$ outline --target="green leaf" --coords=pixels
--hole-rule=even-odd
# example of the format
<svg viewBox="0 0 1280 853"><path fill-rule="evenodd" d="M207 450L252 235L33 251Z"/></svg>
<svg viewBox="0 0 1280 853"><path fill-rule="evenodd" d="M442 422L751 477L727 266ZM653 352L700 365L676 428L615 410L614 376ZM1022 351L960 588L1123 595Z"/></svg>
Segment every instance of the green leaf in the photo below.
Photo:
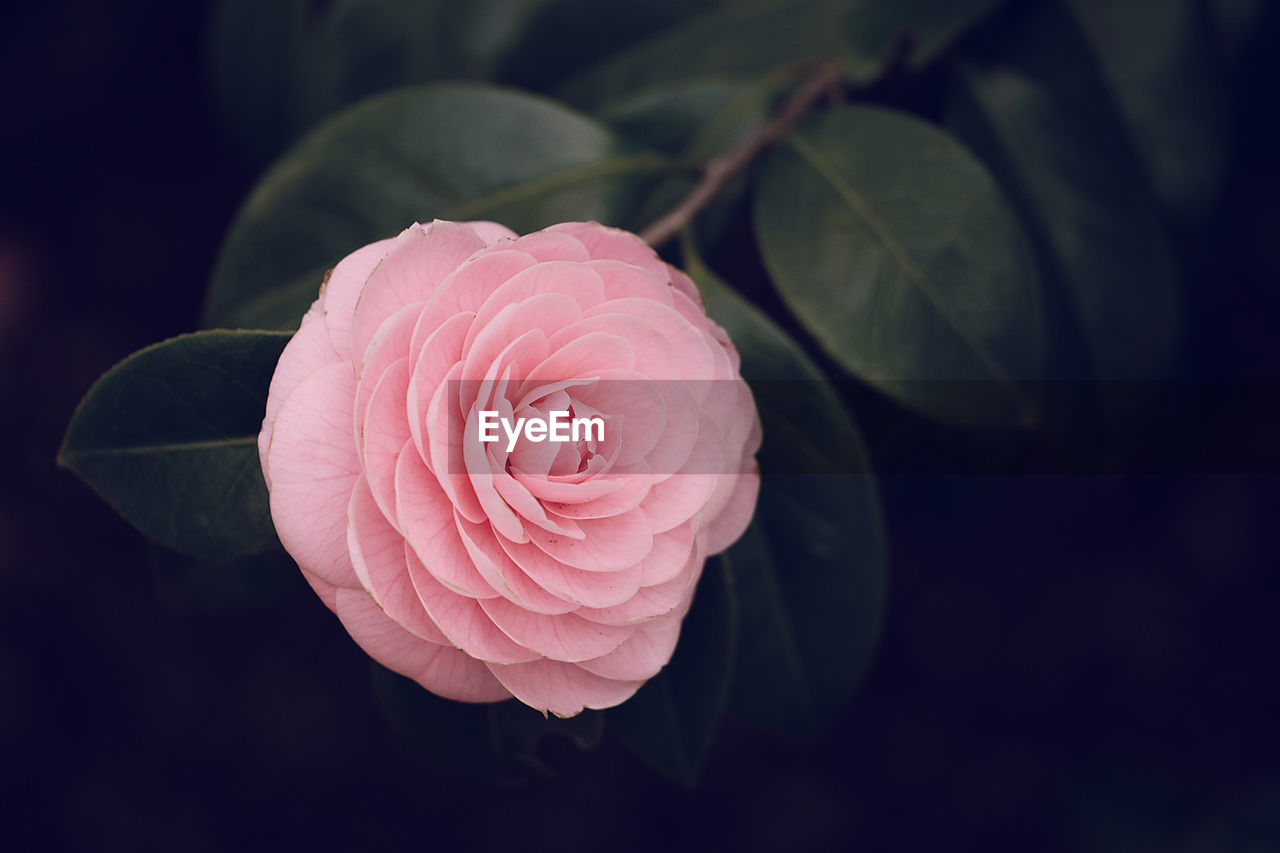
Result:
<svg viewBox="0 0 1280 853"><path fill-rule="evenodd" d="M514 700L490 704L463 703L437 697L410 680L373 662L372 671L375 691L380 706L395 732L416 750L441 768L483 781L510 782L551 775L536 753L539 745L548 736L567 737L582 749L594 747L600 741L604 718L600 712L588 710L572 718L543 717L540 713Z"/></svg>
<svg viewBox="0 0 1280 853"><path fill-rule="evenodd" d="M786 66L793 66L835 51L832 31L837 12L832 0L762 0L730 4L668 29L593 67L562 88L559 93L569 102L594 110L675 81L711 78L754 79Z"/></svg>
<svg viewBox="0 0 1280 853"><path fill-rule="evenodd" d="M215 8L209 35L213 88L222 111L236 135L249 151L262 160L274 155L320 119L363 96L405 84L422 82L461 70L464 62L458 38L450 38L449 4L440 0L337 0L323 5L311 0L223 0Z"/></svg>
<svg viewBox="0 0 1280 853"><path fill-rule="evenodd" d="M836 109L807 120L772 153L759 172L754 208L756 230L766 265L785 303L838 363L903 403L928 414L962 424L1023 425L1035 416L1031 402L1018 381L1038 377L1043 348L1040 294L1033 255L1001 191L977 159L947 134L917 119L878 107Z"/></svg>
<svg viewBox="0 0 1280 853"><path fill-rule="evenodd" d="M359 104L322 125L293 148L258 185L232 226L219 257L206 304L205 321L208 325L294 327L318 292L326 271L345 255L374 240L393 236L416 221L492 219L523 233L563 221L593 219L613 225L637 225L626 218L638 190L666 167L657 155L629 148L602 125L546 100L491 87L451 85L397 91Z"/></svg>
<svg viewBox="0 0 1280 853"><path fill-rule="evenodd" d="M1180 214L1195 217L1207 212L1224 178L1230 149L1226 129L1229 125L1226 69L1214 40L1213 24L1202 3L1195 0L1066 0L1087 42L1087 49L1105 81L1106 94L1110 95L1160 199Z"/></svg>
<svg viewBox="0 0 1280 853"><path fill-rule="evenodd" d="M523 88L545 91L579 71L610 56L643 39L720 4L723 0L631 0L622 7L597 0L542 0L500 58L494 75L495 79Z"/></svg>
<svg viewBox="0 0 1280 853"><path fill-rule="evenodd" d="M742 358L742 373L754 390L765 439L758 457L763 482L755 520L744 536L722 557L731 576L739 608L738 642L730 710L757 725L798 734L812 733L825 724L843 707L869 668L883 622L887 566L879 500L860 434L832 386L799 346L757 309L726 286L693 254L691 238L685 240L685 265L702 292L710 315L727 330Z"/></svg>
<svg viewBox="0 0 1280 853"><path fill-rule="evenodd" d="M614 103L601 110L600 116L623 136L668 154L690 160L703 159L724 151L759 127L767 118L767 100L753 93L749 84L729 78L711 78L682 81L666 84Z"/></svg>
<svg viewBox="0 0 1280 853"><path fill-rule="evenodd" d="M1028 76L1011 69L964 66L950 109L950 123L1000 172L1028 212L1028 220L1047 256L1054 279L1060 279L1068 310L1083 339L1084 365L1078 369L1066 343L1066 354L1058 357L1058 374L1075 377L1090 376L1108 380L1151 379L1166 375L1174 358L1180 322L1180 299L1176 262L1159 214L1120 136L1066 99L1052 94Z"/></svg>
<svg viewBox="0 0 1280 853"><path fill-rule="evenodd" d="M600 115L622 135L672 155L691 167L661 179L648 193L636 219L647 224L666 213L691 191L700 173L692 165L701 165L725 153L767 122L775 101L796 79L795 69L783 69L750 83L724 78L695 79L666 84L607 107ZM748 184L745 176L739 176L698 216L700 245L715 246L722 240L742 208Z"/></svg>
<svg viewBox="0 0 1280 853"><path fill-rule="evenodd" d="M92 387L72 417L57 461L78 474L118 512L141 531L164 546L198 557L217 559L264 551L278 546L258 457L257 437L261 427L269 384L280 354L290 336L284 333L216 330L178 337L139 351L112 368Z"/></svg>
<svg viewBox="0 0 1280 853"><path fill-rule="evenodd" d="M1005 0L896 0L892 3L881 0L851 1L840 23L846 68L854 80L863 81L875 79L901 43L906 52L902 59L910 69L918 69L928 65L969 29L1002 4Z"/></svg>
<svg viewBox="0 0 1280 853"><path fill-rule="evenodd" d="M399 87L435 81L471 79L505 80L526 89L540 89L712 4L717 0L633 0L622 15L615 7L590 0L413 0L271 0L223 0L215 7L210 42L213 87L223 113L244 146L262 160L275 155L317 122L364 97Z"/></svg>
<svg viewBox="0 0 1280 853"><path fill-rule="evenodd" d="M711 744L729 692L735 634L735 611L731 581L720 562L714 560L707 565L698 586L693 604L682 626L680 640L672 659L660 673L646 682L632 698L605 713L607 722L624 740L654 767L685 785L693 785Z"/></svg>

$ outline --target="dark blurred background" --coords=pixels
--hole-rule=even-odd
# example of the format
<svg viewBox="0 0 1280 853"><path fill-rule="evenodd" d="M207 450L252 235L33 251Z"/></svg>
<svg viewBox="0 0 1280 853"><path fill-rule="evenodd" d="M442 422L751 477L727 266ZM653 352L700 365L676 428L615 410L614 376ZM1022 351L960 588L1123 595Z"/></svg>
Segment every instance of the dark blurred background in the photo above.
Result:
<svg viewBox="0 0 1280 853"><path fill-rule="evenodd" d="M365 656L298 579L284 582L261 602L231 590L201 598L156 565L143 539L53 459L74 405L98 375L134 349L195 327L202 292L225 228L259 172L218 119L205 79L209 2L60 0L0 14L0 444L5 454L0 519L0 845L10 850L464 849L708 849L1027 850L1280 850L1280 548L1280 481L1273 460L1278 423L1262 406L1189 412L1206 453L1231 447L1233 462L1211 477L1182 472L1075 476L886 477L883 488L891 551L891 594L881 653L852 706L818 738L798 742L727 721L696 789L686 791L651 772L611 735L591 753L554 740L543 749L554 780L498 789L435 768L396 740L376 706ZM1228 184L1211 219L1178 235L1191 278L1190 364L1200 377L1280 380L1280 169L1273 118L1280 79L1273 55L1280 24L1275 4L1233 58L1235 144ZM1255 402L1276 399L1263 383L1252 388Z"/></svg>

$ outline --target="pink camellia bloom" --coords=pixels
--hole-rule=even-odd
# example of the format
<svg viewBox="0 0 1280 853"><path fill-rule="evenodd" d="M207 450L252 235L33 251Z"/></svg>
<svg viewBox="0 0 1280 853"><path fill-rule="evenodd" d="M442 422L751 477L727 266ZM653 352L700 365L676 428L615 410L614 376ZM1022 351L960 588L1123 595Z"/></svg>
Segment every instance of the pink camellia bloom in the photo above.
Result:
<svg viewBox="0 0 1280 853"><path fill-rule="evenodd" d="M278 536L321 598L371 657L440 696L474 703L510 698L561 716L620 704L669 661L706 558L732 544L751 520L760 482L753 458L761 440L758 417L731 341L706 314L693 282L631 233L592 223L566 223L521 237L494 223L435 222L359 249L337 264L281 357L272 381L258 447ZM570 413L584 429L552 438L517 425Z"/></svg>

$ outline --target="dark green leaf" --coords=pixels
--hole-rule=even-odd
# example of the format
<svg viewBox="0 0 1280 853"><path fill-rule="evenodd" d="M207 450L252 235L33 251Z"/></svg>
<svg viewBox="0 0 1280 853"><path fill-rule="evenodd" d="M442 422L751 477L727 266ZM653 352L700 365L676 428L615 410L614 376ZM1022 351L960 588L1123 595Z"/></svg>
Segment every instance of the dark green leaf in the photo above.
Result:
<svg viewBox="0 0 1280 853"><path fill-rule="evenodd" d="M560 91L567 101L595 109L641 94L652 88L682 80L730 77L747 80L835 51L831 29L838 12L831 0L761 0L728 4L725 8L701 15L642 42L582 74Z"/></svg>
<svg viewBox="0 0 1280 853"><path fill-rule="evenodd" d="M294 327L316 295L327 270L348 253L372 241L395 235L416 221L492 219L523 233L562 221L594 219L611 225L636 225L625 218L639 186L663 170L664 162L654 154L631 150L600 124L545 100L491 87L458 85L402 90L366 101L326 122L292 149L261 181L232 226L216 267L204 317L207 324Z"/></svg>
<svg viewBox="0 0 1280 853"><path fill-rule="evenodd" d="M693 168L723 154L766 123L775 101L797 78L793 70L783 69L749 84L724 78L690 80L663 85L608 107L601 114L620 134L675 156L691 167L661 179L649 192L636 218L642 223L651 223L676 205L692 189L700 173ZM745 176L738 177L698 216L700 245L718 245L742 207L747 186Z"/></svg>
<svg viewBox="0 0 1280 853"><path fill-rule="evenodd" d="M275 154L319 120L360 97L397 86L430 80L463 69L462 34L448 12L453 4L435 0L338 0L323 5L312 0L223 0L214 9L210 46L215 94L233 130L250 151L263 160Z"/></svg>
<svg viewBox="0 0 1280 853"><path fill-rule="evenodd" d="M661 771L688 786L694 782L713 739L729 691L735 630L735 611L731 581L720 562L714 560L707 565L698 586L695 599L683 625L678 646L670 662L658 675L646 682L632 698L606 712L608 724L645 759Z"/></svg>
<svg viewBox="0 0 1280 853"><path fill-rule="evenodd" d="M1033 255L1002 193L980 163L951 137L915 118L878 108L845 108L811 118L777 148L760 169L754 212L757 234L768 270L784 301L840 364L907 405L941 418L975 424L1024 424L1034 416L1031 403L1017 382L1039 375L1043 346L1040 294Z"/></svg>
<svg viewBox="0 0 1280 853"><path fill-rule="evenodd" d="M278 545L270 516L267 493L260 468L257 445L269 384L280 354L290 335L283 333L216 330L179 337L139 351L114 367L93 386L71 419L58 462L76 472L118 512L149 537L166 546L193 556L218 559L267 550Z"/></svg>
<svg viewBox="0 0 1280 853"><path fill-rule="evenodd" d="M1174 355L1179 325L1179 295L1175 260L1157 211L1121 138L1061 97L1055 97L1029 77L1014 70L966 66L961 76L962 87L952 104L951 123L1001 173L1028 210L1030 223L1061 285L1084 342L1086 366L1078 370L1070 357L1059 357L1058 373L1071 376L1091 375L1108 380L1149 379L1166 375Z"/></svg>
<svg viewBox="0 0 1280 853"><path fill-rule="evenodd" d="M742 357L742 373L754 389L765 438L758 457L762 473L762 488L755 520L742 539L724 555L739 605L739 636L730 709L758 725L798 734L811 733L830 720L849 698L869 667L882 624L886 581L885 545L877 493L860 435L833 388L795 342L755 308L717 279L692 253L687 239L685 265L698 283L710 313L729 333Z"/></svg>
<svg viewBox="0 0 1280 853"><path fill-rule="evenodd" d="M547 736L568 737L581 748L591 748L600 741L604 715L589 710L569 719L545 718L538 712L515 701L487 704L463 703L437 697L414 682L373 663L372 668L375 691L380 705L396 733L427 758L442 768L479 780L509 782L549 774L537 754L538 744Z"/></svg>
<svg viewBox="0 0 1280 853"><path fill-rule="evenodd" d="M495 79L526 89L546 90L572 75L641 40L696 14L720 4L723 0L631 0L623 6L591 0L542 0L500 58L494 75Z"/></svg>
<svg viewBox="0 0 1280 853"><path fill-rule="evenodd" d="M1201 215L1211 203L1223 179L1229 148L1226 136L1228 109L1225 68L1215 46L1212 23L1199 0L1066 0L1087 42L1089 54L1096 62L1133 143L1161 200L1183 215Z"/></svg>
<svg viewBox="0 0 1280 853"><path fill-rule="evenodd" d="M749 84L726 78L713 78L671 83L648 90L634 97L613 103L602 110L599 115L623 136L659 151L691 160L702 159L722 152L760 126L767 118L767 99L753 93Z"/></svg>
<svg viewBox="0 0 1280 853"><path fill-rule="evenodd" d="M930 63L968 29L988 15L1005 0L893 0L857 0L850 2L841 22L846 66L853 79L863 81L875 78L900 46L905 50L903 59L909 67L920 68Z"/></svg>
<svg viewBox="0 0 1280 853"><path fill-rule="evenodd" d="M274 155L322 119L361 98L403 86L434 81L469 79L502 79L526 89L538 89L713 4L717 0L633 0L622 15L614 6L590 0L403 0L224 0L216 7L210 36L215 93L233 130L252 153L264 159Z"/></svg>

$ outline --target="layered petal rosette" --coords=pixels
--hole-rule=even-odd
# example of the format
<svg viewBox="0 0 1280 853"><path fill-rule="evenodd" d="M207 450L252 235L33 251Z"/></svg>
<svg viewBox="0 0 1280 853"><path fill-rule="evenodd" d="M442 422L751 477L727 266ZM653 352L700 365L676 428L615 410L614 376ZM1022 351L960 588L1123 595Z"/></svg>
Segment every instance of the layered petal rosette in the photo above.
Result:
<svg viewBox="0 0 1280 853"><path fill-rule="evenodd" d="M619 704L669 661L706 558L732 544L750 521L760 483L753 458L760 441L759 419L731 341L706 314L692 281L630 233L592 223L566 223L521 237L496 224L435 222L355 251L336 266L281 357L272 381L259 447L275 529L319 596L372 658L439 695L467 702L515 698L535 708L564 716ZM566 441L506 432L512 423L553 420L557 412L592 422ZM496 417L507 425L488 441L481 426Z"/></svg>

